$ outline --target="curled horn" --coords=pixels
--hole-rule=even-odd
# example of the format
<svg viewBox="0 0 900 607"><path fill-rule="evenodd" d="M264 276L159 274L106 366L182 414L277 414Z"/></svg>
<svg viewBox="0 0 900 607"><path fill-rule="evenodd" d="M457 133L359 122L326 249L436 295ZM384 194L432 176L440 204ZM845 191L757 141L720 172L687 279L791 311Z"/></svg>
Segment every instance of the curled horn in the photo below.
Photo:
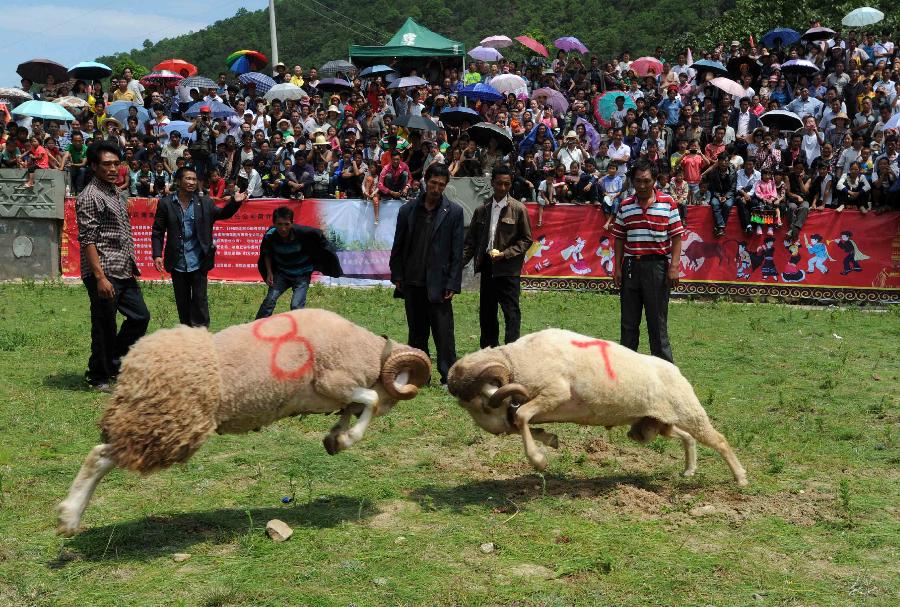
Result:
<svg viewBox="0 0 900 607"><path fill-rule="evenodd" d="M408 400L414 398L418 393L419 387L423 386L431 377L431 363L429 357L423 352L414 348L404 348L393 351L389 354L382 367L380 380L388 395L399 400ZM395 383L397 376L404 371L408 373L409 377L405 385L399 386Z"/></svg>
<svg viewBox="0 0 900 607"><path fill-rule="evenodd" d="M489 408L497 408L501 406L504 400L510 397L519 397L523 402L531 400L530 396L526 388L522 385L518 383L507 383L501 387L491 395L488 404Z"/></svg>

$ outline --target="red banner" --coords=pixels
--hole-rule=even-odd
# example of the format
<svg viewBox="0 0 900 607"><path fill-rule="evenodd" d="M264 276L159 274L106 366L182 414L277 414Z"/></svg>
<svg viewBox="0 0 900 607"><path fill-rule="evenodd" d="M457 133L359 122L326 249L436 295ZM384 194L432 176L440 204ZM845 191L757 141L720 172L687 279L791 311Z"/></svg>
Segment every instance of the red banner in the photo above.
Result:
<svg viewBox="0 0 900 607"><path fill-rule="evenodd" d="M741 231L735 218L730 216L725 236L714 239L711 206L690 206L680 265L682 284L678 291L689 293L775 294L802 297L829 297L876 301L900 299L900 213L861 214L854 209L839 213L829 210L811 212L802 230L798 245L785 241L786 228L777 229L773 236L746 235ZM604 229L605 215L596 208L566 205L546 208L543 215L543 227L537 228L537 207L530 207L535 243L527 253L523 273L531 286L550 288L608 288L614 265L614 238Z"/></svg>

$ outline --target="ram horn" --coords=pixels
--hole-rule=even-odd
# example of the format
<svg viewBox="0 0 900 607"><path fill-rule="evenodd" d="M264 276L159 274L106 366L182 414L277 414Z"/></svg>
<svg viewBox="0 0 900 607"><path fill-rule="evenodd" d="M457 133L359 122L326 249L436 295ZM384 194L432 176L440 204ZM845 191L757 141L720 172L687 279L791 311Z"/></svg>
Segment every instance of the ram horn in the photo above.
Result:
<svg viewBox="0 0 900 607"><path fill-rule="evenodd" d="M428 356L420 350L413 348L404 348L393 351L389 354L382 367L380 380L385 390L390 397L400 400L408 400L413 398L418 394L419 388L427 383L431 376L431 362ZM396 384L397 377L404 372L408 374L405 385Z"/></svg>
<svg viewBox="0 0 900 607"><path fill-rule="evenodd" d="M504 400L511 397L519 397L524 403L532 399L527 390L522 384L516 383L507 383L498 389L490 398L488 404L489 408L497 408L502 406Z"/></svg>

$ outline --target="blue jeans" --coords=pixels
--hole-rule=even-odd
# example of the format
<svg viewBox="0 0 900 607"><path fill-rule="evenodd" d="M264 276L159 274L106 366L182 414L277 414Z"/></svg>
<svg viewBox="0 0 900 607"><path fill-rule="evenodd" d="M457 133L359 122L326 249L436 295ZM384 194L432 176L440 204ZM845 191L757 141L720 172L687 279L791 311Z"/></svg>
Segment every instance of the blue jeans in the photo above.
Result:
<svg viewBox="0 0 900 607"><path fill-rule="evenodd" d="M276 274L273 285L269 287L268 292L257 313L256 319L265 318L271 316L275 308L278 298L289 288L293 289L290 310L304 308L306 304L307 292L309 287L311 275L307 274L295 278L291 278L281 274Z"/></svg>
<svg viewBox="0 0 900 607"><path fill-rule="evenodd" d="M716 228L724 228L734 202L733 197L729 196L730 197L712 195L710 202Z"/></svg>

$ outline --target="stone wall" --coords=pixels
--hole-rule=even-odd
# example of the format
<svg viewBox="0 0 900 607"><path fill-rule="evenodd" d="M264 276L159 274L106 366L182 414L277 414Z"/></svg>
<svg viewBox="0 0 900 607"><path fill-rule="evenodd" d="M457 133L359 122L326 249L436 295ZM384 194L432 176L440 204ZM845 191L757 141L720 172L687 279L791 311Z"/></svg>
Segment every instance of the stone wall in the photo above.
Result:
<svg viewBox="0 0 900 607"><path fill-rule="evenodd" d="M59 171L37 170L36 181L34 189L22 189L17 187L24 183L26 176L25 170L11 169L0 169L0 280L23 279L57 279L60 275L60 238L64 213L65 185L65 173Z"/></svg>

